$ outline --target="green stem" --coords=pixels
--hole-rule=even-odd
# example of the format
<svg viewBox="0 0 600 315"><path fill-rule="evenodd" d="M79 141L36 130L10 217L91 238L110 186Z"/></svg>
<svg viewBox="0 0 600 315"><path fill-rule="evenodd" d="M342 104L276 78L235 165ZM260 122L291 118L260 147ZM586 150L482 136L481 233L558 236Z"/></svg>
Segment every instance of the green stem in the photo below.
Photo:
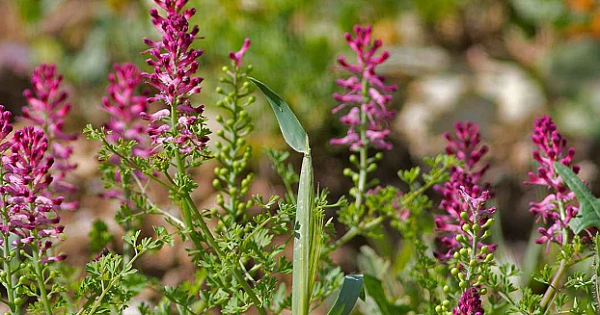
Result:
<svg viewBox="0 0 600 315"><path fill-rule="evenodd" d="M368 121L366 111L364 111L361 106L360 111L360 117L361 123L359 127L359 133L361 144L359 151L359 177L357 185L357 190L355 196L355 208L358 209L362 206L363 201L363 197L366 189L367 171L368 140L366 136L366 132ZM362 87L362 93L363 103L367 103L369 99L368 94L368 83L366 79L367 78L363 78Z"/></svg>
<svg viewBox="0 0 600 315"><path fill-rule="evenodd" d="M10 308L13 314L21 314L19 306L15 304L16 293L14 290L12 268L10 264L11 260L10 256L11 252L10 245L9 235L5 233L2 233L3 241L3 270L6 274L6 282L5 287L7 292L8 302ZM3 223L5 227L7 224L6 210L7 209L3 208ZM3 199L3 204L5 204L4 200ZM2 198L4 199L4 195Z"/></svg>
<svg viewBox="0 0 600 315"><path fill-rule="evenodd" d="M36 245L32 245L32 253L34 270L37 282L40 292L41 300L47 315L52 315L52 308L48 296L44 277L41 264L42 264L38 253L38 249Z"/></svg>
<svg viewBox="0 0 600 315"><path fill-rule="evenodd" d="M568 260L565 258L561 259L559 267L555 274L540 303L540 307L542 308L544 314L550 309L550 305L554 298L556 293L560 288L560 284L562 280L566 273L568 265ZM561 221L565 223L566 215L565 208L563 202L557 197L559 212L561 217ZM568 230L564 227L562 227L563 239L563 247L568 243Z"/></svg>

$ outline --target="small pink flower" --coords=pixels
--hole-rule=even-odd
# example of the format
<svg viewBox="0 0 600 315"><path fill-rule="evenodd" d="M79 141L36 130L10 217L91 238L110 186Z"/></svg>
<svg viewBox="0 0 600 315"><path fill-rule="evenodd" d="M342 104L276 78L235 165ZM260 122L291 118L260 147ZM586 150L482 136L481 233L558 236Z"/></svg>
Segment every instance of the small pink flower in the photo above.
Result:
<svg viewBox="0 0 600 315"><path fill-rule="evenodd" d="M236 52L233 52L233 51L229 53L229 58L236 63L237 68L241 67L243 57L244 57L250 46L250 40L249 38L245 38L244 42L240 50Z"/></svg>

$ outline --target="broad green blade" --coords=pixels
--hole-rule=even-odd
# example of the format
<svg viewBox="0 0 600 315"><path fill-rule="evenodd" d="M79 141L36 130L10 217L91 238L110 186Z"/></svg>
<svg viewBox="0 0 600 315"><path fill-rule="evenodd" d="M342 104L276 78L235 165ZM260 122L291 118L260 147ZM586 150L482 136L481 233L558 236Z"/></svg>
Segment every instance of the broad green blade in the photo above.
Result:
<svg viewBox="0 0 600 315"><path fill-rule="evenodd" d="M290 147L296 151L302 153L308 153L309 149L308 141L308 137L303 127L288 105L283 99L264 84L254 78L250 77L248 78L260 89L267 99L273 110L274 111L284 138Z"/></svg>
<svg viewBox="0 0 600 315"><path fill-rule="evenodd" d="M314 282L314 274L311 267L311 231L313 191L313 177L312 160L310 154L305 154L303 159L298 192L298 196L296 210L296 217L294 229L293 272L292 295L292 315L307 315L309 311L312 292L312 286Z"/></svg>
<svg viewBox="0 0 600 315"><path fill-rule="evenodd" d="M569 167L555 161L554 165L555 169L566 184L575 194L580 205L579 211L576 217L572 218L568 225L576 235L585 229L591 227L595 227L600 228L600 200L594 197L586 186Z"/></svg>
<svg viewBox="0 0 600 315"><path fill-rule="evenodd" d="M345 277L345 278L339 295L334 305L329 311L326 315L346 315L350 314L356 303L361 293L363 285L363 275L349 275Z"/></svg>
<svg viewBox="0 0 600 315"><path fill-rule="evenodd" d="M364 274L364 282L368 297L369 296L374 300L377 305L381 315L402 315L407 313L410 311L410 307L403 305L396 305L389 302L385 294L382 282L377 278L367 274Z"/></svg>

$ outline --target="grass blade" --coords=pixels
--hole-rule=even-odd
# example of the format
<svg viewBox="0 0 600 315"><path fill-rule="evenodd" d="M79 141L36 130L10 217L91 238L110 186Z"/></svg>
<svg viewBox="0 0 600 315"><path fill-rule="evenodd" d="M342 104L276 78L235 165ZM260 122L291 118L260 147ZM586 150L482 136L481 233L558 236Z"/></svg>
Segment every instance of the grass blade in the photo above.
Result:
<svg viewBox="0 0 600 315"><path fill-rule="evenodd" d="M261 91L264 94L273 110L274 111L284 138L290 147L296 151L302 153L308 153L309 149L308 141L308 137L303 127L288 105L283 99L264 84L256 79L249 76L249 80L253 82Z"/></svg>
<svg viewBox="0 0 600 315"><path fill-rule="evenodd" d="M307 315L310 308L310 301L312 293L312 285L314 282L314 274L311 276L311 228L312 214L313 192L313 178L312 159L308 152L303 159L299 185L296 212L293 258L292 311L292 315Z"/></svg>
<svg viewBox="0 0 600 315"><path fill-rule="evenodd" d="M339 296L332 307L326 315L346 315L350 314L356 303L361 293L363 285L363 275L349 275L345 277Z"/></svg>

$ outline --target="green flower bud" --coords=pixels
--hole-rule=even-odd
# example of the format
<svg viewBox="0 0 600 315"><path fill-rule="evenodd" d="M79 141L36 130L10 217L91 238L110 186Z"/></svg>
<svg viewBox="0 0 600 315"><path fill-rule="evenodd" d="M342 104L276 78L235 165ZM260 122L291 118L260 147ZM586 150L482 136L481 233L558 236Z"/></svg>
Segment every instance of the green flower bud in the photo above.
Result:
<svg viewBox="0 0 600 315"><path fill-rule="evenodd" d="M377 169L377 165L374 163L373 163L369 165L367 169L367 172L372 172L376 170Z"/></svg>
<svg viewBox="0 0 600 315"><path fill-rule="evenodd" d="M227 72L228 71L228 67L227 66L224 66L220 69L224 72Z"/></svg>
<svg viewBox="0 0 600 315"><path fill-rule="evenodd" d="M466 221L467 220L469 219L468 213L466 212L461 212L460 215L461 219Z"/></svg>
<svg viewBox="0 0 600 315"><path fill-rule="evenodd" d="M352 154L351 156L350 154L349 161L352 163L356 163L357 161L358 160L356 155Z"/></svg>
<svg viewBox="0 0 600 315"><path fill-rule="evenodd" d="M465 281L460 281L459 283L459 287L462 289L466 289L468 285L469 284Z"/></svg>
<svg viewBox="0 0 600 315"><path fill-rule="evenodd" d="M352 176L353 172L350 168L345 168L343 171L343 175L348 177Z"/></svg>
<svg viewBox="0 0 600 315"><path fill-rule="evenodd" d="M454 268L451 269L451 274L455 276L459 273L459 268L454 267Z"/></svg>
<svg viewBox="0 0 600 315"><path fill-rule="evenodd" d="M443 292L448 293L450 291L450 287L448 285L444 285L443 290Z"/></svg>
<svg viewBox="0 0 600 315"><path fill-rule="evenodd" d="M463 256L467 255L468 254L468 250L465 248L461 248L459 251L460 255Z"/></svg>
<svg viewBox="0 0 600 315"><path fill-rule="evenodd" d="M225 91L223 91L222 87L217 87L216 90L215 90L217 94L221 94Z"/></svg>
<svg viewBox="0 0 600 315"><path fill-rule="evenodd" d="M218 179L214 179L212 182L212 186L216 189L217 189L221 188L221 184L219 180Z"/></svg>
<svg viewBox="0 0 600 315"><path fill-rule="evenodd" d="M441 314L442 314L443 311L442 306L439 305L438 304L435 308L436 313Z"/></svg>
<svg viewBox="0 0 600 315"><path fill-rule="evenodd" d="M466 232L467 232L471 231L471 227L470 224L463 224L462 226L462 230Z"/></svg>

